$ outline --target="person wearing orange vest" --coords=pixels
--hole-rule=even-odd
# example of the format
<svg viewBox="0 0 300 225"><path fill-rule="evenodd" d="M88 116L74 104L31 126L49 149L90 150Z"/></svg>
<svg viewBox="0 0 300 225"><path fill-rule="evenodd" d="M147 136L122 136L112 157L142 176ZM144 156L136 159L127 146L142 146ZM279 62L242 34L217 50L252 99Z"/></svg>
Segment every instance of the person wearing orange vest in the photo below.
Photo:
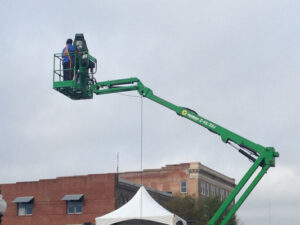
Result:
<svg viewBox="0 0 300 225"><path fill-rule="evenodd" d="M74 70L74 50L75 50L73 45L72 44L72 39L68 39L66 42L66 46L63 50L62 53L63 60L62 58L63 68L63 76L64 80L73 80Z"/></svg>

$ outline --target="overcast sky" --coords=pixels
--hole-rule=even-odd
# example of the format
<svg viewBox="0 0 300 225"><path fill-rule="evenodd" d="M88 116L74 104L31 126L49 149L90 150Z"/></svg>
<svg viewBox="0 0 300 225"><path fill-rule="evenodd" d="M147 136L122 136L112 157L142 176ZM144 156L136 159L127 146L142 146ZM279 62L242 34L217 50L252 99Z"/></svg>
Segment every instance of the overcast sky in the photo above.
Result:
<svg viewBox="0 0 300 225"><path fill-rule="evenodd" d="M84 33L90 53L98 59L98 71L96 75L97 81L137 77L157 95L175 104L193 109L200 115L261 145L274 146L280 154L275 168L271 168L236 214L243 225L267 224L272 225L299 225L300 199L300 149L300 44L300 1L265 0L239 1L235 0L211 1L146 0L66 1L0 0L0 39L1 61L0 116L0 183L6 183L94 173L116 172L116 154L120 154L120 171L140 170L141 99L116 94L103 96L95 96L93 100L73 101L52 89L53 53L61 52L67 38L73 38L76 33ZM222 142L218 136L195 124L178 116L173 112L144 98L143 103L143 168L159 168L167 164L199 161L203 164L239 181L251 165L247 159ZM138 96L136 92L127 94Z"/></svg>

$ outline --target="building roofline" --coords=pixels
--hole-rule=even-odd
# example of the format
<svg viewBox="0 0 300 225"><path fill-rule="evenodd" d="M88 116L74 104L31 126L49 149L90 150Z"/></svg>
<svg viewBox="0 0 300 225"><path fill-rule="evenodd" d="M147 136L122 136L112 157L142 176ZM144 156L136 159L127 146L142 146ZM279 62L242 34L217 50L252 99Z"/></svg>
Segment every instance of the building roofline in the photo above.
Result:
<svg viewBox="0 0 300 225"><path fill-rule="evenodd" d="M145 169L142 171L143 173L152 172L156 172L170 170L174 170L177 168L181 168L188 169L189 171L193 170L197 170L201 169L208 173L209 173L216 176L216 175L228 182L231 183L235 184L235 179L227 176L217 171L206 166L199 162L188 162L190 163L171 164L167 164L167 165L160 168L150 169ZM127 171L129 172L111 173L105 173L91 174L83 175L65 176L61 176L54 178L46 179L42 179L31 181L23 181L7 183L0 184L0 191L1 189L1 185L17 184L34 183L49 181L53 181L58 180L72 178L82 178L91 176L110 175L116 174L114 175L123 174L128 174L141 173L141 171Z"/></svg>
<svg viewBox="0 0 300 225"><path fill-rule="evenodd" d="M32 183L44 182L51 181L59 180L63 179L74 178L81 178L93 176L110 175L116 175L116 173L101 173L97 174L93 174L81 175L65 176L60 176L55 178L51 178L47 179L46 177L44 180L44 178L36 180L26 181L21 181L6 183L1 183L0 186L1 189L1 185L19 184Z"/></svg>
<svg viewBox="0 0 300 225"><path fill-rule="evenodd" d="M235 179L221 173L217 171L206 166L199 162L187 162L189 163L171 164L167 164L167 165L160 168L152 169L143 169L142 172L144 173L164 171L170 170L174 170L177 168L184 167L184 168L189 170L198 169L202 169L206 172L211 174L215 176L217 175L217 176L230 183L235 184ZM118 174L128 174L141 173L141 171L130 171L126 172L121 172ZM202 168L197 167L195 168L191 168L192 165L200 165L201 167Z"/></svg>
<svg viewBox="0 0 300 225"><path fill-rule="evenodd" d="M196 169L202 169L206 172L211 173L213 175L217 175L221 177L225 180L231 183L235 183L235 179L221 173L217 171L206 166L199 162L190 162L190 166L193 165L197 164L201 166L201 168L190 168L192 167L188 168L191 170Z"/></svg>
<svg viewBox="0 0 300 225"><path fill-rule="evenodd" d="M118 183L122 185L134 186L135 187L138 189L142 186L141 184L135 183L126 179L122 178L118 178ZM150 187L148 186L146 186L142 185L144 186L146 190L150 192L155 193L162 195L166 197L172 197L172 194L168 192L161 191Z"/></svg>

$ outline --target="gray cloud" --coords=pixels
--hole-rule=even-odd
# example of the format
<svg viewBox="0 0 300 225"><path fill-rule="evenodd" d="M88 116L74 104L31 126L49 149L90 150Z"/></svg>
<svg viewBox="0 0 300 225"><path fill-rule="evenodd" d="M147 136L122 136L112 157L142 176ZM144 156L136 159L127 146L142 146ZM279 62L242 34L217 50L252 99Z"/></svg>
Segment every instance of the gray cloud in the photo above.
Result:
<svg viewBox="0 0 300 225"><path fill-rule="evenodd" d="M104 96L95 96L93 100L76 102L68 99L52 89L52 65L53 53L61 51L67 38L73 37L76 32L84 32L90 51L99 61L98 81L137 76L159 96L176 104L194 109L201 115L249 139L266 146L275 146L281 155L276 168L271 169L238 212L240 218L246 225L267 223L269 218L268 209L270 203L272 224L296 224L296 217L300 203L298 191L299 151L300 102L299 87L300 82L299 45L299 3L295 1L221 1L129 1L122 1L15 1L2 1L0 10L1 28L1 84L0 95L1 171L0 175L1 183L79 174L112 172L116 170L116 153L120 153L120 167L121 171L140 170L140 99L118 95ZM144 168L157 168L166 164L197 161L239 180L251 165L248 161L222 143L219 137L144 98L143 132Z"/></svg>

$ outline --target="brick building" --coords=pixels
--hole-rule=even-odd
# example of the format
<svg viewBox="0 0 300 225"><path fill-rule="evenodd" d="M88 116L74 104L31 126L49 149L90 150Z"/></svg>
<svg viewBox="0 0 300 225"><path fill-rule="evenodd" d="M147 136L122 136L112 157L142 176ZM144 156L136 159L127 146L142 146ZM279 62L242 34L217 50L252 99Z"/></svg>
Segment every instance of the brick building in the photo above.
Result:
<svg viewBox="0 0 300 225"><path fill-rule="evenodd" d="M114 210L127 202L135 194L139 187L141 182L141 172L126 172L118 174L98 174L82 176L61 177L54 179L47 179L30 182L20 182L9 184L0 184L0 192L7 203L7 209L2 219L2 225L81 225L85 223L89 223L94 224L95 217L103 215ZM143 170L142 175L142 182L152 196L161 203L169 199L174 194L191 195L196 197L201 196L218 196L222 199L225 199L235 186L234 180L197 162L195 163L185 163L173 165L167 165L159 169L151 169Z"/></svg>
<svg viewBox="0 0 300 225"><path fill-rule="evenodd" d="M149 169L143 170L142 175L142 180L144 185L151 187L155 189L167 192L174 194L187 194L191 195L195 197L202 196L219 196L222 200L226 198L235 186L235 180L220 173L214 170L209 168L198 162L192 162L190 163L186 163L171 165L167 165L159 169ZM119 174L120 177L131 181L137 183L141 183L141 172L127 172Z"/></svg>
<svg viewBox="0 0 300 225"><path fill-rule="evenodd" d="M7 203L7 209L2 218L2 225L68 225L89 223L94 224L95 218L110 212L124 204L132 197L140 186L124 179L119 180L117 174L96 174L94 175L65 177L61 177L54 179L48 179L30 182L20 182L9 184L0 184L0 192ZM147 188L150 194L157 199L164 201L170 198L170 194L155 190L151 188Z"/></svg>

